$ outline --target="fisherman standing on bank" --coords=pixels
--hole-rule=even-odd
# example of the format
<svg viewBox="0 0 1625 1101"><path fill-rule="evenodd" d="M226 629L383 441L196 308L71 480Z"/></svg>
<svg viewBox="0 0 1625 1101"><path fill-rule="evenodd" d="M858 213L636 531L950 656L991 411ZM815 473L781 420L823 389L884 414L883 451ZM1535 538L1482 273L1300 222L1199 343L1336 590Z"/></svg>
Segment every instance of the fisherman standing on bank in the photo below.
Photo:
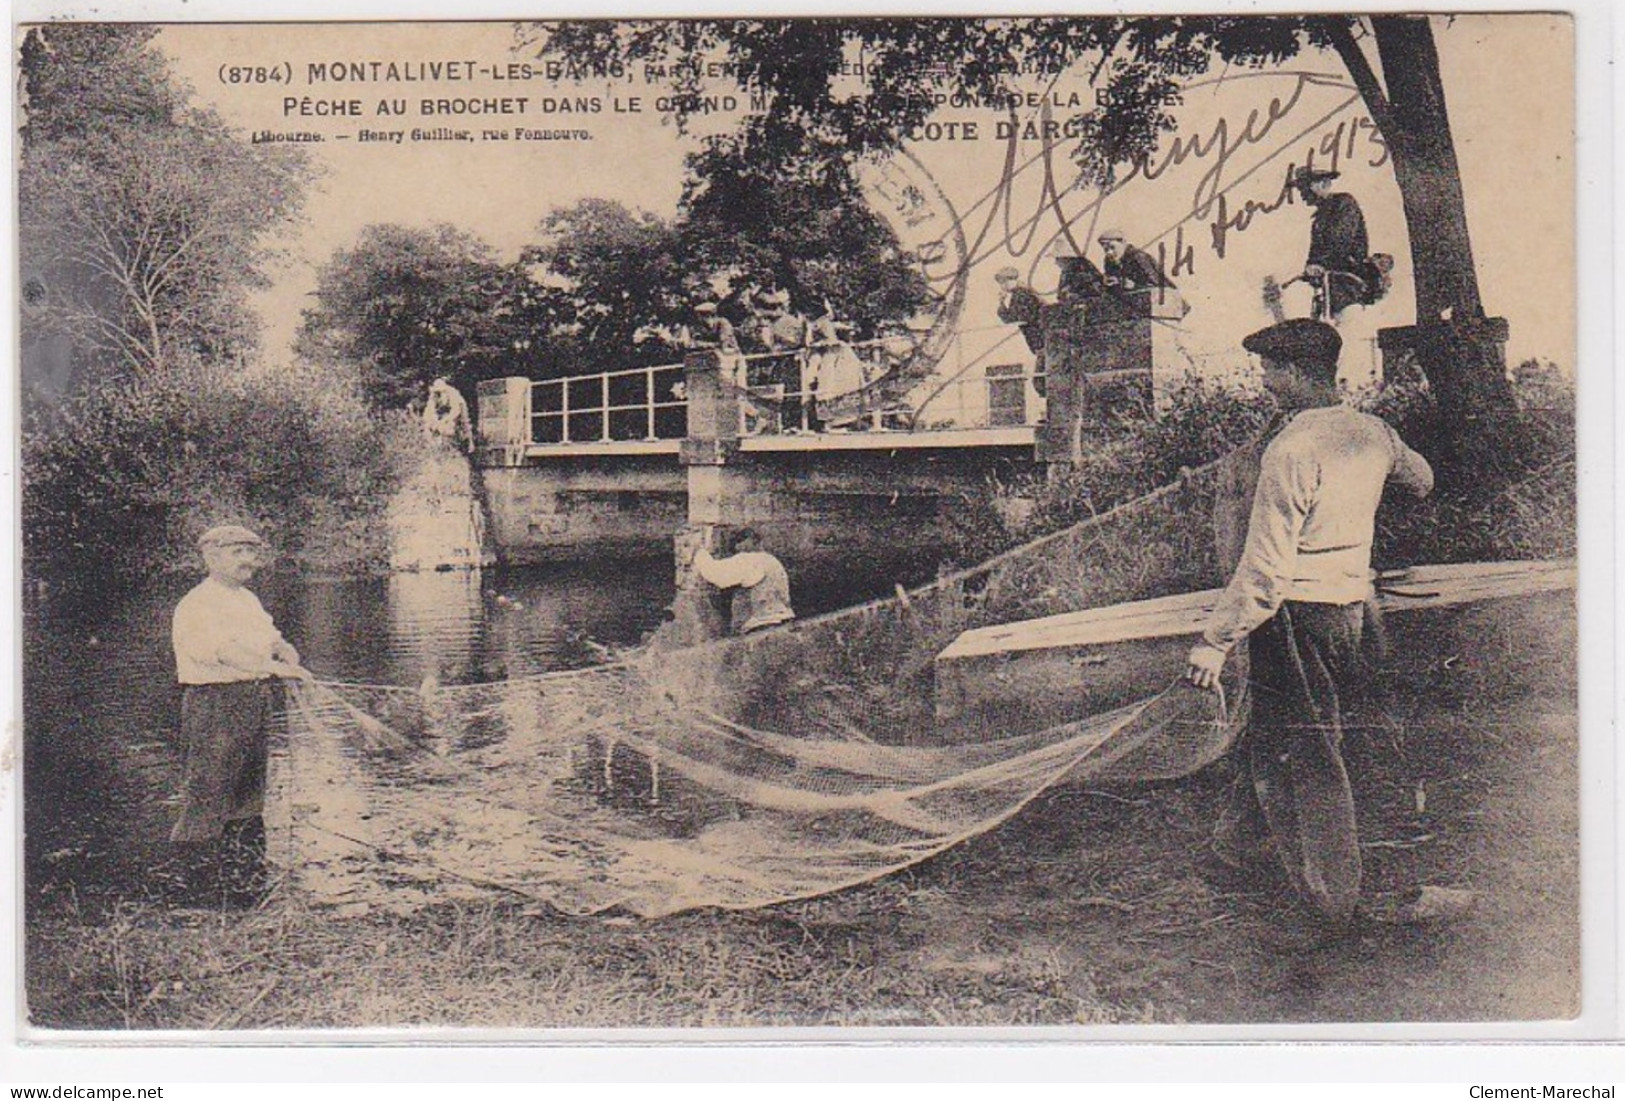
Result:
<svg viewBox="0 0 1625 1101"><path fill-rule="evenodd" d="M1341 703L1358 675L1364 606L1371 593L1370 561L1377 507L1390 478L1420 498L1432 490L1432 468L1383 420L1340 403L1335 382L1341 339L1333 327L1311 319L1292 319L1250 335L1243 346L1263 358L1265 385L1290 420L1264 451L1240 562L1189 655L1187 678L1199 687L1214 688L1231 649L1248 638L1252 711L1249 726L1234 750L1249 783L1238 784L1233 809L1215 839L1215 856L1236 868L1273 848L1300 896L1320 922L1317 938L1346 931L1359 898L1361 867L1353 797L1341 752Z"/></svg>
<svg viewBox="0 0 1625 1101"><path fill-rule="evenodd" d="M185 767L179 816L170 838L181 846L188 900L238 906L258 904L265 887L265 825L262 817L268 758L267 730L272 711L274 678L309 679L296 650L283 638L255 595L245 587L264 562L266 547L257 534L239 525L210 527L198 542L209 575L180 600L173 615L172 636L178 679L182 687L181 730Z"/></svg>

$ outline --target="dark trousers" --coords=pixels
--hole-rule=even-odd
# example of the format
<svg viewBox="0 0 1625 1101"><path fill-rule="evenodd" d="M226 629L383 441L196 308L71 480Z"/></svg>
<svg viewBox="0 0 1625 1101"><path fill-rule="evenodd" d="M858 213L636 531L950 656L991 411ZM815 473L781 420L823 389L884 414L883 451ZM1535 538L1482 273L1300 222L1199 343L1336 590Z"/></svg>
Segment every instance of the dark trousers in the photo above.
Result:
<svg viewBox="0 0 1625 1101"><path fill-rule="evenodd" d="M1359 896L1361 869L1353 795L1341 752L1341 705L1358 670L1364 605L1336 605L1289 601L1249 638L1252 709L1249 725L1236 750L1247 782L1237 787L1240 806L1232 808L1245 830L1248 817L1268 831L1269 843L1301 898L1323 919L1335 922L1351 918Z"/></svg>
<svg viewBox="0 0 1625 1101"><path fill-rule="evenodd" d="M260 680L220 684L188 685L182 690L181 733L186 756L180 813L170 838L180 842L220 839L229 821L261 817L269 751L267 730L272 708L272 681Z"/></svg>
<svg viewBox="0 0 1625 1101"><path fill-rule="evenodd" d="M262 816L268 758L268 727L273 705L273 681L259 681L186 686L182 692L181 731L186 755L180 814L171 833L184 882L183 893L194 901L238 903L256 898L266 882L266 835Z"/></svg>

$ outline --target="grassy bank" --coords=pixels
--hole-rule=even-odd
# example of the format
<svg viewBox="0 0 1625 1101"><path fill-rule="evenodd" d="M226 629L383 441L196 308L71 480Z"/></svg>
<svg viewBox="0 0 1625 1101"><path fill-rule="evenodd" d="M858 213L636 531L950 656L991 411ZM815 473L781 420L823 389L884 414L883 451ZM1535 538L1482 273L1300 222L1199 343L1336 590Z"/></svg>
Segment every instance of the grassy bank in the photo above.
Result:
<svg viewBox="0 0 1625 1101"><path fill-rule="evenodd" d="M507 896L395 914L384 906L317 907L290 881L251 914L166 908L139 870L119 887L55 877L28 898L27 983L32 1021L48 1028L217 1029L448 1026L510 1028L817 1025L954 1026L1201 1021L1535 1019L1572 1015L1578 997L1577 737L1572 596L1563 593L1533 601L1493 603L1394 625L1392 664L1376 675L1377 695L1356 703L1346 750L1357 788L1371 894L1427 883L1475 889L1481 904L1464 923L1436 929L1373 925L1341 947L1307 956L1282 952L1268 940L1283 893L1280 883L1218 883L1198 867L1223 797L1223 770L1177 782L1051 790L1007 824L900 874L830 896L740 913L699 911L650 922L617 915L566 918L540 902ZM1554 554L1572 494L1558 431L1551 433L1553 455L1519 454L1528 471L1516 480L1445 495L1451 506L1488 519L1471 543L1440 512L1422 514L1412 552ZM1151 461L1196 466L1208 429L1174 427L1158 452L1127 440L1111 461L1123 479L1167 477ZM1047 508L1101 510L1105 495L1085 503L1058 491ZM1244 408L1236 421L1215 422L1224 435L1250 423Z"/></svg>

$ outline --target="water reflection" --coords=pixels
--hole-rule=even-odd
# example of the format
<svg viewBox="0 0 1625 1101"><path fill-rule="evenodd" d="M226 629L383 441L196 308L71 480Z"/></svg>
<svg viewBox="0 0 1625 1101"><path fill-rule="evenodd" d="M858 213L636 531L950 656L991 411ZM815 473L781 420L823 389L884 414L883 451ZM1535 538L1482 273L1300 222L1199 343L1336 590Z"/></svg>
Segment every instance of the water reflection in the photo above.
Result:
<svg viewBox="0 0 1625 1101"><path fill-rule="evenodd" d="M397 656L405 683L446 682L466 683L475 679L483 613L483 589L480 575L458 570L454 572L405 573L392 575L387 582L387 605L391 652Z"/></svg>

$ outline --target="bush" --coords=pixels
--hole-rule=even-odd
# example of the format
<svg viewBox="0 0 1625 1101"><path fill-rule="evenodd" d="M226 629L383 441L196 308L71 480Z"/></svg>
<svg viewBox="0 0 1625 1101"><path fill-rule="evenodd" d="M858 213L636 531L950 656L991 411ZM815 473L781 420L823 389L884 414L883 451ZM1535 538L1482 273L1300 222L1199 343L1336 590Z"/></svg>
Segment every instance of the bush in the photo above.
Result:
<svg viewBox="0 0 1625 1101"><path fill-rule="evenodd" d="M1032 500L1031 512L1019 535L1031 539L1089 518L1176 480L1182 470L1197 468L1227 453L1264 428L1275 406L1265 395L1244 393L1194 380L1172 394L1160 416L1125 414L1101 426L1092 445L1086 442L1083 462L1062 477L1045 479L1017 488Z"/></svg>
<svg viewBox="0 0 1625 1101"><path fill-rule="evenodd" d="M1439 482L1436 493L1422 503L1393 494L1378 514L1374 561L1378 565L1571 557L1576 546L1575 447L1572 389L1553 366L1531 361L1512 376L1520 412L1477 420L1464 440L1447 440L1430 387L1415 364L1401 364L1382 387L1361 397L1360 406L1392 423L1403 438L1434 463ZM1273 414L1273 400L1196 382L1175 393L1159 418L1129 409L1100 425L1078 466L1058 479L1038 473L991 485L985 500L965 501L956 513L955 559L963 563L981 561L1016 544L1071 526L1176 480L1182 469L1193 469L1218 458L1262 430Z"/></svg>
<svg viewBox="0 0 1625 1101"><path fill-rule="evenodd" d="M1363 406L1390 422L1406 442L1431 459L1437 476L1437 491L1425 501L1387 499L1379 512L1373 558L1380 567L1424 563L1572 557L1576 553L1577 525L1574 406L1572 388L1553 365L1530 360L1511 375L1518 412L1477 418L1462 439L1452 439L1441 421L1436 403L1425 380L1414 366L1399 372Z"/></svg>
<svg viewBox="0 0 1625 1101"><path fill-rule="evenodd" d="M316 367L257 374L189 361L136 381L96 388L67 409L32 419L23 433L24 576L76 590L86 583L121 583L192 563L196 536L213 523L246 523L303 566L350 572L376 567L387 559L380 513L397 477L389 439L410 429L403 418L381 418L368 413L348 380Z"/></svg>

